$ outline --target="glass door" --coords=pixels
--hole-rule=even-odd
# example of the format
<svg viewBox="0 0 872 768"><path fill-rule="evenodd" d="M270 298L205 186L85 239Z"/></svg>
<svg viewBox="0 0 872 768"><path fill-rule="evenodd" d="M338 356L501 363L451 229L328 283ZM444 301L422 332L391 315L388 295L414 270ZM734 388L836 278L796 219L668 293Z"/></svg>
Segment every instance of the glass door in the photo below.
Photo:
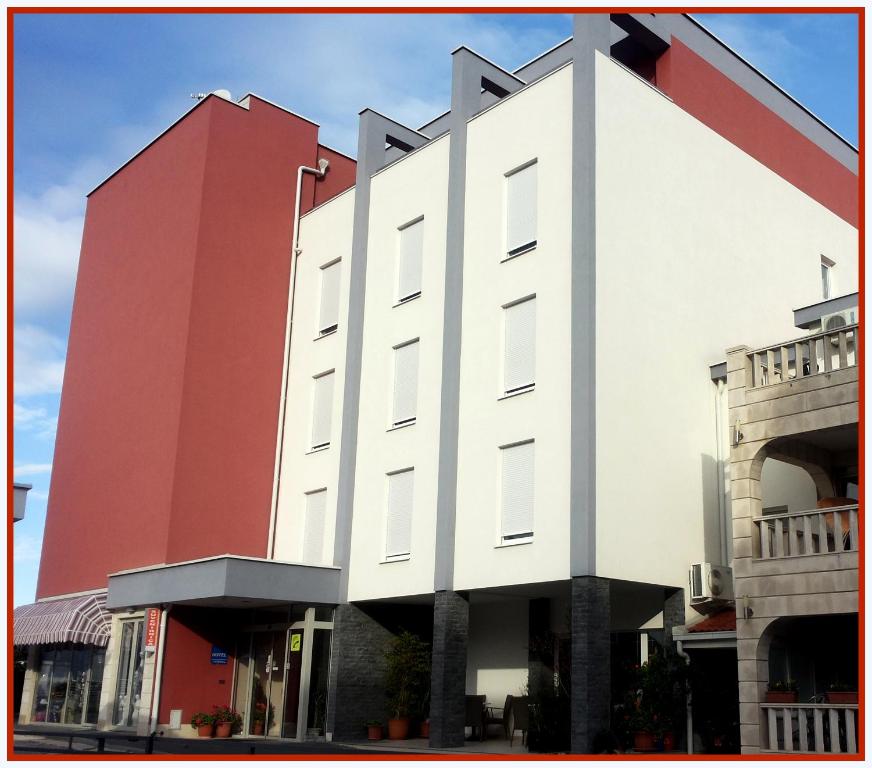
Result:
<svg viewBox="0 0 872 768"><path fill-rule="evenodd" d="M282 732L282 736L286 738L298 738L298 726L301 680L304 640L304 627L292 627L288 632L287 645L286 680L284 704L284 720Z"/></svg>
<svg viewBox="0 0 872 768"><path fill-rule="evenodd" d="M141 694L145 654L143 646L143 619L122 622L117 683L112 723L116 726L131 727L135 725Z"/></svg>

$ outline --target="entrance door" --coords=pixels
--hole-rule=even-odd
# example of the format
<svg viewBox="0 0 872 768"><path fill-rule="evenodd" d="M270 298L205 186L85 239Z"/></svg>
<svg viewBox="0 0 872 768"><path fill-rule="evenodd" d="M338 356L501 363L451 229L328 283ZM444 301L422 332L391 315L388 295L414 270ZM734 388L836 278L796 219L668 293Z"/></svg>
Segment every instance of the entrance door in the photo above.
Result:
<svg viewBox="0 0 872 768"><path fill-rule="evenodd" d="M284 718L282 736L288 738L297 738L298 732L298 727L302 664L304 641L304 627L297 626L291 628L288 632L287 671L284 706Z"/></svg>
<svg viewBox="0 0 872 768"><path fill-rule="evenodd" d="M113 725L124 727L132 727L136 725L136 718L140 702L145 654L143 646L144 635L142 619L122 622L122 625L116 693L113 714Z"/></svg>

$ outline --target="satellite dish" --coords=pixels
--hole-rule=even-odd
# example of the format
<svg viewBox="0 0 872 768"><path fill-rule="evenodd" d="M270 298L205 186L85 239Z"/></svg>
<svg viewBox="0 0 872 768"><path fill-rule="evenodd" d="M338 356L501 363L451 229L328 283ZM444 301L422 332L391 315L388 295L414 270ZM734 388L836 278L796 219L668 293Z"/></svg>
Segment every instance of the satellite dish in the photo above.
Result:
<svg viewBox="0 0 872 768"><path fill-rule="evenodd" d="M217 89L212 92L213 95L217 96L226 100L231 101L232 97L230 91L225 89Z"/></svg>

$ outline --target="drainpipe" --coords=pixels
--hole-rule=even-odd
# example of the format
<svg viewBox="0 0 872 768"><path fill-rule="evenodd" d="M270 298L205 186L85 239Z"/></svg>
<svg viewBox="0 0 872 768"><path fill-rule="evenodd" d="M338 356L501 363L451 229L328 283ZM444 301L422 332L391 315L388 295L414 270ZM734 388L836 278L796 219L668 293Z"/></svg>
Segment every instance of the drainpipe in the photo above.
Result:
<svg viewBox="0 0 872 768"><path fill-rule="evenodd" d="M692 693L689 686L686 692L686 733L687 755L693 754L693 732L692 709ZM690 665L690 656L683 650L683 640L676 640L676 653L683 658L688 666Z"/></svg>
<svg viewBox="0 0 872 768"><path fill-rule="evenodd" d="M157 728L159 717L159 708L163 671L164 652L167 618L172 606L168 606L162 612L161 621L159 630L157 658L155 662L154 679L154 683L152 695L152 704L149 723L148 734L154 734Z"/></svg>
<svg viewBox="0 0 872 768"><path fill-rule="evenodd" d="M323 158L318 160L318 168L299 166L297 173L295 207L292 240L291 273L286 324L279 418L274 478L268 539L267 558L274 558L275 532L278 506L280 477L286 410L290 349L297 267L297 261L301 253L299 246L299 231L303 174L311 172L318 180L324 177L329 166L329 161Z"/></svg>
<svg viewBox="0 0 872 768"><path fill-rule="evenodd" d="M724 451L723 397L725 390L725 382L719 379L717 383L716 404L716 464L719 522L720 552L721 564L725 566L729 565L726 518L727 514L726 495L726 475L727 458Z"/></svg>

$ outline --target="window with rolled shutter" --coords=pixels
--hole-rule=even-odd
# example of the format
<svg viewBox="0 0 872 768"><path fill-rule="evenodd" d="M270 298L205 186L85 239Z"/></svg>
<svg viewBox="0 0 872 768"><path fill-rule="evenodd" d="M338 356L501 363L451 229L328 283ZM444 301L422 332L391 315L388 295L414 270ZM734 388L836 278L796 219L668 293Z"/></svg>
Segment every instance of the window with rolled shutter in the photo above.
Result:
<svg viewBox="0 0 872 768"><path fill-rule="evenodd" d="M392 426L398 426L414 422L416 418L417 392L418 386L418 359L419 341L414 341L398 347L394 349L394 388Z"/></svg>
<svg viewBox="0 0 872 768"><path fill-rule="evenodd" d="M501 537L504 542L532 537L533 533L534 491L534 441L501 448L502 470L501 497Z"/></svg>
<svg viewBox="0 0 872 768"><path fill-rule="evenodd" d="M536 246L537 242L537 162L532 163L508 175L507 176L506 215L506 250L509 257L519 254Z"/></svg>
<svg viewBox="0 0 872 768"><path fill-rule="evenodd" d="M321 268L321 301L319 319L319 334L323 335L334 331L338 328L339 310L339 289L341 261L336 261L331 264Z"/></svg>
<svg viewBox="0 0 872 768"><path fill-rule="evenodd" d="M424 221L422 219L401 229L399 233L400 239L399 273L398 278L398 303L406 301L421 294L423 249L423 233Z"/></svg>
<svg viewBox="0 0 872 768"><path fill-rule="evenodd" d="M532 297L504 308L504 393L509 394L534 387L535 382L536 322L536 299Z"/></svg>
<svg viewBox="0 0 872 768"><path fill-rule="evenodd" d="M409 555L411 550L411 524L413 504L414 470L410 469L388 475L388 501L386 547L386 557L390 559Z"/></svg>
<svg viewBox="0 0 872 768"><path fill-rule="evenodd" d="M321 564L323 560L323 553L326 507L326 489L306 494L306 502L303 543L303 562Z"/></svg>
<svg viewBox="0 0 872 768"><path fill-rule="evenodd" d="M334 373L330 372L319 376L314 379L312 438L312 449L330 445L331 435L331 423L334 379Z"/></svg>

